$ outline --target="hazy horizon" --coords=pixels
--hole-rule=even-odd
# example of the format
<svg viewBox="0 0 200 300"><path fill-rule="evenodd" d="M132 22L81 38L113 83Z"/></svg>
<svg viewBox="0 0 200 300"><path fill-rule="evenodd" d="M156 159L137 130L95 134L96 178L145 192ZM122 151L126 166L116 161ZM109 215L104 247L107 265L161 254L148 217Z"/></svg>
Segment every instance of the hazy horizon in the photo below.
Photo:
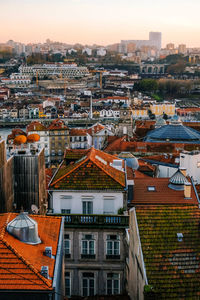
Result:
<svg viewBox="0 0 200 300"><path fill-rule="evenodd" d="M185 0L168 0L166 4L161 0L153 0L150 4L150 0L139 0L141 1L128 0L57 0L57 2L50 0L1 0L0 5L0 16L3 25L0 30L0 42L4 43L11 39L18 42L27 43L44 43L48 38L54 41L64 42L70 44L78 43L92 45L92 44L107 45L115 43L119 43L121 39L148 39L149 31L158 31L162 32L162 47L171 42L177 45L183 43L190 47L200 47L200 24L199 20L200 0L191 0L190 2Z"/></svg>

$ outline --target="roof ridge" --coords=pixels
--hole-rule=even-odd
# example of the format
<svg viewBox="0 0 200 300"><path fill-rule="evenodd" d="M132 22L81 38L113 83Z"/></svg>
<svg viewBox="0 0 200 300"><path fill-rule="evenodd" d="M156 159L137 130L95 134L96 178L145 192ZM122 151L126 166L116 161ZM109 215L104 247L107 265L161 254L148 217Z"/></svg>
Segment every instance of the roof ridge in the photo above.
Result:
<svg viewBox="0 0 200 300"><path fill-rule="evenodd" d="M52 284L50 283L48 279L44 278L39 272L29 261L24 259L22 255L15 250L17 249L15 249L3 238L1 238L1 240L5 245L8 248L25 264L32 272L34 272L35 275L41 279L44 283L45 284L50 288L51 288ZM33 281L28 278L25 280L31 281Z"/></svg>
<svg viewBox="0 0 200 300"><path fill-rule="evenodd" d="M3 242L6 227L9 222L11 214L12 213L8 213L8 215L6 221L3 226L1 231L0 238Z"/></svg>
<svg viewBox="0 0 200 300"><path fill-rule="evenodd" d="M96 160L95 159L94 155L95 153L94 149L92 146L93 151L90 152L92 152L91 154L91 158L90 158L93 163L99 168L103 171L109 176L116 181L121 185L125 186L125 184L121 184L123 183L117 178L114 178L108 171L101 166L101 164L98 164ZM113 167L109 165L110 167L116 170L117 173L117 171L119 172L123 172L119 170L114 168L115 167ZM103 152L99 150L98 150L98 152ZM110 154L109 156L111 156Z"/></svg>
<svg viewBox="0 0 200 300"><path fill-rule="evenodd" d="M85 159L84 159L78 163L77 164L75 167L70 170L68 171L70 172L68 172L59 178L54 182L53 182L49 185L52 186L56 184L58 182L64 178L68 175L72 173L74 171L84 163L88 160L89 160L88 153L85 155L87 155Z"/></svg>

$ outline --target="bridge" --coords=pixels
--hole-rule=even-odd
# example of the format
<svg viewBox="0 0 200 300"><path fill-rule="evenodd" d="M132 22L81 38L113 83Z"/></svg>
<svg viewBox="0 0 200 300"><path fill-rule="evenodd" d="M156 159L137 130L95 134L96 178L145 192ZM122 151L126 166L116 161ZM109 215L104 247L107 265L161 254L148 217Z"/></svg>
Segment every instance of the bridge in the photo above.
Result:
<svg viewBox="0 0 200 300"><path fill-rule="evenodd" d="M163 74L165 73L166 65L167 64L140 64L139 67L140 74Z"/></svg>
<svg viewBox="0 0 200 300"><path fill-rule="evenodd" d="M93 125L98 122L103 123L101 124L106 124L119 122L119 119L113 119L115 118L110 119L106 118L95 118L91 119L87 118L79 119L65 118L61 118L65 123L67 125L72 128L73 127L89 127ZM55 119L21 119L17 120L0 120L0 128L24 128L32 122L37 121L42 123L46 126L49 126L52 121L55 121Z"/></svg>

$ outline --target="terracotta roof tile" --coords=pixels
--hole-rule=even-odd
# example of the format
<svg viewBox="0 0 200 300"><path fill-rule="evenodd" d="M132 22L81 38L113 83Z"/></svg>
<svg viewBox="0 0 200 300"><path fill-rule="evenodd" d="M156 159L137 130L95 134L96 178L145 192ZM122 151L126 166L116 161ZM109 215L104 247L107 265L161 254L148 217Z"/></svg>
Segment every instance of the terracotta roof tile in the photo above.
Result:
<svg viewBox="0 0 200 300"><path fill-rule="evenodd" d="M155 293L155 299L200 299L200 252L199 233L200 211L198 207L192 206L161 206L157 207L151 206L139 206L136 210L137 219L145 266L148 282L148 284L152 286ZM183 237L182 242L178 241L177 233L182 233Z"/></svg>
<svg viewBox="0 0 200 300"><path fill-rule="evenodd" d="M50 185L50 189L75 189L79 190L86 189L86 190L91 189L124 189L125 185L125 173L111 166L116 157L108 154L96 149L91 148L89 152L78 161L73 164L66 166L64 160Z"/></svg>
<svg viewBox="0 0 200 300"><path fill-rule="evenodd" d="M184 196L184 190L180 191L174 190L168 187L169 182L169 178L157 178L147 177L145 178L135 178L134 181L135 185L134 186L134 197L131 204L134 205L167 205L171 204L178 205L198 205L198 201L195 194L194 188L192 186L191 193L191 199L185 199ZM148 187L155 187L155 191L150 191L149 192Z"/></svg>
<svg viewBox="0 0 200 300"><path fill-rule="evenodd" d="M0 215L0 226L1 230L0 239L0 289L22 290L26 289L31 290L52 290L52 280L46 278L40 274L41 267L45 265L49 266L49 274L51 278L53 278L55 263L56 260L43 255L46 246L51 246L53 255L56 256L61 222L61 218L55 217L46 217L35 215L31 216L38 224L38 233L42 243L37 245L32 245L23 243L8 233L6 229L7 224L16 217L16 214L10 213Z"/></svg>

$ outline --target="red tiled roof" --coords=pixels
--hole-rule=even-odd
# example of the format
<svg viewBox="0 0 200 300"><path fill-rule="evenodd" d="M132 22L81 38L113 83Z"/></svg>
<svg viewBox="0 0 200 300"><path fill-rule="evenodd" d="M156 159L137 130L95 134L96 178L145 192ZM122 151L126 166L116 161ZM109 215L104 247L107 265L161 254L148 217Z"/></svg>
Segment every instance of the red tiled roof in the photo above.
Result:
<svg viewBox="0 0 200 300"><path fill-rule="evenodd" d="M106 127L101 124L96 124L96 125L92 127L87 130L88 134L92 135L94 132L94 134L104 129Z"/></svg>
<svg viewBox="0 0 200 300"><path fill-rule="evenodd" d="M35 245L25 244L7 232L6 229L7 224L17 216L17 214L12 213L0 214L0 226L1 230L0 239L0 290L52 290L52 280L46 278L40 274L42 266L49 266L49 275L52 279L54 274L55 260L43 254L45 247L50 246L52 247L52 254L56 257L61 223L61 218L55 217L50 217L35 215L31 216L38 224L38 233L42 243Z"/></svg>
<svg viewBox="0 0 200 300"><path fill-rule="evenodd" d="M48 128L48 130L61 130L69 128L63 123L65 122L61 121L63 120L57 119L53 121L52 122Z"/></svg>
<svg viewBox="0 0 200 300"><path fill-rule="evenodd" d="M34 121L30 123L27 127L27 132L34 131L47 131L47 128L41 123L37 121Z"/></svg>
<svg viewBox="0 0 200 300"><path fill-rule="evenodd" d="M90 150L91 149L66 149L65 152L64 158L67 160L77 160L81 158L87 154Z"/></svg>
<svg viewBox="0 0 200 300"><path fill-rule="evenodd" d="M70 136L86 136L87 134L87 130L86 129L82 129L74 128L75 129L70 129Z"/></svg>
<svg viewBox="0 0 200 300"><path fill-rule="evenodd" d="M176 158L179 158L179 154L168 155L164 154L166 155L158 155L148 156L144 158L145 161L145 159L149 160L153 160L159 162L167 163L172 164L177 164L177 165L180 163L175 162Z"/></svg>
<svg viewBox="0 0 200 300"><path fill-rule="evenodd" d="M199 233L200 211L197 206L160 206L152 207L141 206L136 208L136 213L138 226L148 283L149 285L153 287L154 294L152 299L189 299L200 299L200 252ZM182 233L183 235L182 241L178 241L177 233ZM130 235L134 229L134 228L131 228Z"/></svg>
<svg viewBox="0 0 200 300"><path fill-rule="evenodd" d="M50 184L50 188L57 189L74 189L78 190L87 189L123 189L125 186L125 173L112 167L113 160L117 159L116 157L95 149L92 147L88 153L78 161L73 164L66 166L63 164L59 167L58 171L55 176L52 183Z"/></svg>
<svg viewBox="0 0 200 300"><path fill-rule="evenodd" d="M184 191L182 190L180 191L174 190L168 187L169 182L169 178L157 178L147 177L145 178L135 178L134 181L135 185L134 186L134 194L133 199L131 203L133 205L166 205L170 204L179 205L198 205L198 200L197 200L193 186L192 185L191 192L191 199L185 199L184 196ZM155 187L155 191L148 191L148 187L151 187L149 186L153 186Z"/></svg>

